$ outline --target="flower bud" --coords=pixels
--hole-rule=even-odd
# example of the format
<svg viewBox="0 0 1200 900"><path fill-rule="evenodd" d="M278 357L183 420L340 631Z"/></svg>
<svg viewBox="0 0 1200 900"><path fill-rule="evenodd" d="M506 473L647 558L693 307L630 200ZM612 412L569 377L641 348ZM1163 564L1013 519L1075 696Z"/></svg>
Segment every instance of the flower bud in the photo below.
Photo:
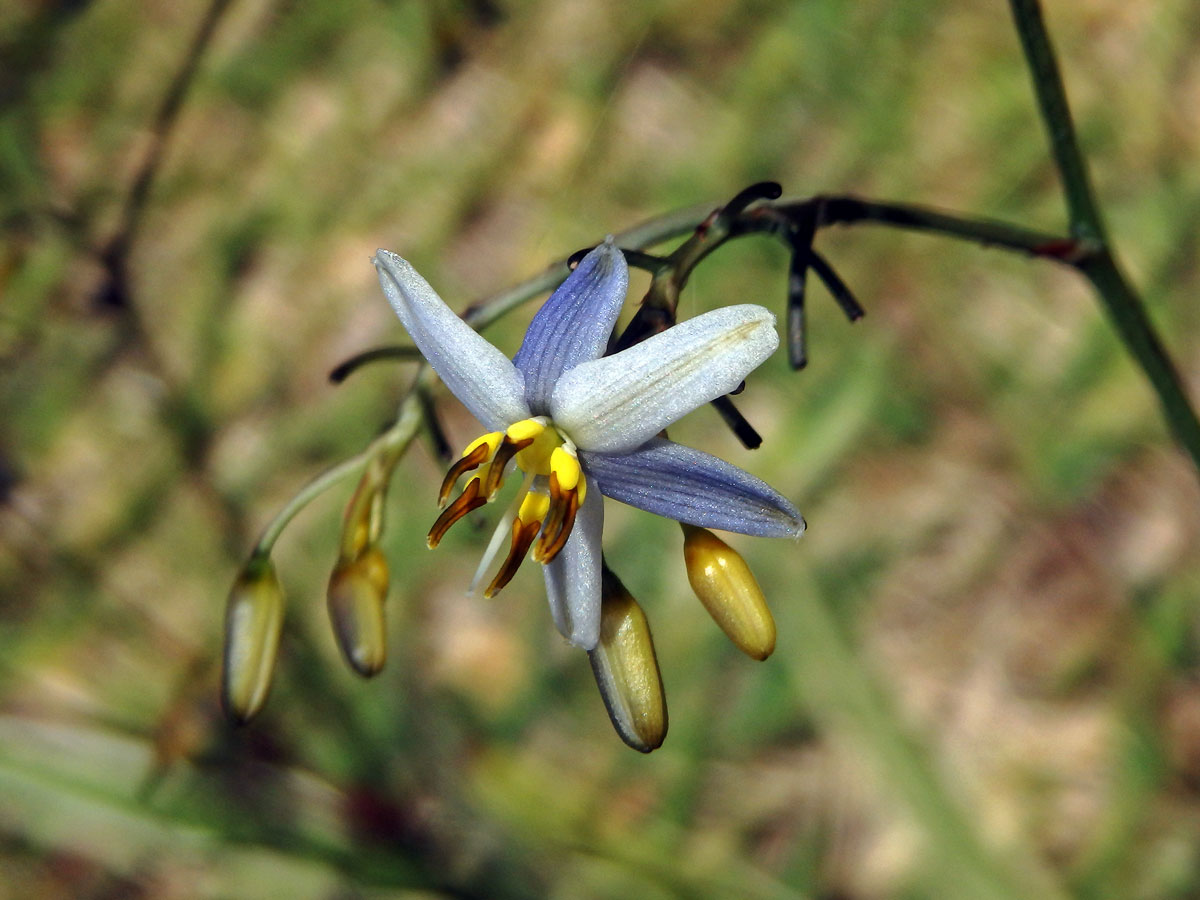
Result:
<svg viewBox="0 0 1200 900"><path fill-rule="evenodd" d="M379 460L375 459L367 468L347 505L343 518L343 527L340 543L340 554L345 559L356 559L366 553L383 532L383 506L389 472L381 470Z"/></svg>
<svg viewBox="0 0 1200 900"><path fill-rule="evenodd" d="M386 634L384 608L388 585L388 566L385 558L377 547L369 546L358 558L348 562L340 562L331 576L327 593L327 604L335 636L345 659L354 670L364 677L371 677L381 670L386 660Z"/></svg>
<svg viewBox="0 0 1200 900"><path fill-rule="evenodd" d="M266 558L252 558L239 575L230 592L226 610L224 660L222 680L222 701L227 715L239 724L249 721L262 707L268 694L274 669L283 619L284 602L283 593L272 562Z"/></svg>
<svg viewBox="0 0 1200 900"><path fill-rule="evenodd" d="M601 622L599 642L589 655L595 677L612 722L620 737L632 748L647 753L659 747L665 738L668 725L666 700L648 622L641 608L613 573L606 566L603 571Z"/></svg>
<svg viewBox="0 0 1200 900"><path fill-rule="evenodd" d="M684 554L688 577L693 590L714 620L736 646L752 658L764 660L773 652L776 640L776 626L757 581L742 557L724 542L706 529L684 524Z"/></svg>

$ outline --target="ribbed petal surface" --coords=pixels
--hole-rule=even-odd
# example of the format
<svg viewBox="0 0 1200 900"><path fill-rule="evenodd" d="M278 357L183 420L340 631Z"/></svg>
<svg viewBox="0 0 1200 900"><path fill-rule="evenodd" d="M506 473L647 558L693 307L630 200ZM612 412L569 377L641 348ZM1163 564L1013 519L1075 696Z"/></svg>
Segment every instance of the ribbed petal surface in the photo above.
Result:
<svg viewBox="0 0 1200 900"><path fill-rule="evenodd" d="M611 453L632 450L698 406L731 391L779 346L772 313L756 305L738 305L715 310L681 323L615 355L582 363L559 378L551 397L551 416L556 424L582 449Z"/></svg>
<svg viewBox="0 0 1200 900"><path fill-rule="evenodd" d="M500 350L491 345L447 306L429 284L406 260L386 250L378 250L374 261L384 293L414 342L449 389L486 428L497 431L530 415L524 399L524 380L521 374Z"/></svg>
<svg viewBox="0 0 1200 900"><path fill-rule="evenodd" d="M805 530L805 522L794 506L766 483L737 467L709 454L662 439L655 439L630 453L615 455L581 451L580 457L591 484L598 487L605 495L638 508L689 524L764 537L796 537Z"/></svg>
<svg viewBox="0 0 1200 900"><path fill-rule="evenodd" d="M556 627L573 644L589 651L595 647L599 639L601 612L601 539L603 523L603 496L594 488L588 492L576 518L569 540L557 557L543 568L548 599Z"/></svg>
<svg viewBox="0 0 1200 900"><path fill-rule="evenodd" d="M520 349L512 361L525 377L525 399L535 415L548 414L551 391L561 375L582 362L595 359L603 353L628 289L628 269L623 254L610 238L590 252L534 316Z"/></svg>

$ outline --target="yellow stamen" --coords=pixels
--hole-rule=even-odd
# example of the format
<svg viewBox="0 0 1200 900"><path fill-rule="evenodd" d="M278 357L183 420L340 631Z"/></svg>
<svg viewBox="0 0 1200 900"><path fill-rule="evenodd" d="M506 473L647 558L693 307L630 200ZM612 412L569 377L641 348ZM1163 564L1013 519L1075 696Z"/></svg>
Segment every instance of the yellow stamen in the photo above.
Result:
<svg viewBox="0 0 1200 900"><path fill-rule="evenodd" d="M443 511L429 532L427 543L434 548L454 522L493 499L503 484L506 469L513 460L526 474L525 484L514 503L517 513L511 520L511 547L507 557L484 594L490 597L509 582L532 546L534 559L545 564L553 560L566 544L586 494L586 481L573 444L543 416L515 422L502 432L487 433L471 443L446 474L438 495ZM505 525L502 521L476 576L472 590L504 538ZM478 468L457 499L447 505L459 477ZM531 491L535 478L547 486Z"/></svg>
<svg viewBox="0 0 1200 900"><path fill-rule="evenodd" d="M560 487L565 491L575 491L578 485L581 503L585 492L584 480L580 464L574 452L568 450L563 446L557 446L552 453L549 464L551 473L556 475Z"/></svg>
<svg viewBox="0 0 1200 900"><path fill-rule="evenodd" d="M484 494L489 502L494 498L502 483L505 469L509 461L521 451L532 445L545 430L545 426L536 420L531 419L516 423L509 428L491 460L484 484Z"/></svg>
<svg viewBox="0 0 1200 900"><path fill-rule="evenodd" d="M576 490L562 490L556 471L549 475L550 509L545 521L540 540L534 550L533 556L535 560L544 564L553 560L565 545L570 535L583 495L584 476L579 474Z"/></svg>
<svg viewBox="0 0 1200 900"><path fill-rule="evenodd" d="M551 501L547 495L536 491L530 491L524 496L516 517L524 524L536 522L540 525L550 507Z"/></svg>
<svg viewBox="0 0 1200 900"><path fill-rule="evenodd" d="M546 421L536 418L519 421L510 425L504 435L513 442L524 443L531 443L546 430Z"/></svg>

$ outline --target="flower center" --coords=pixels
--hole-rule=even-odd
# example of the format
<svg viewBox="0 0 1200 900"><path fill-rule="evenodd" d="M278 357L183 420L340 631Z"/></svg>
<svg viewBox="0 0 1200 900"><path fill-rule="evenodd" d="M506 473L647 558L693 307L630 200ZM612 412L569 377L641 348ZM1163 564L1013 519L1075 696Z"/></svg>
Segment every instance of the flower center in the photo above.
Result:
<svg viewBox="0 0 1200 900"><path fill-rule="evenodd" d="M543 416L517 421L504 431L484 434L469 444L444 477L439 493L439 506L444 509L426 536L429 548L436 547L451 526L465 515L493 500L500 489L510 462L526 473L522 487L506 520L511 517L511 543L508 555L484 593L489 599L510 581L532 546L534 559L544 564L553 560L567 542L578 510L586 495L586 483L573 442ZM481 574L496 553L506 524L503 519L479 569ZM474 471L453 503L449 500L460 477Z"/></svg>

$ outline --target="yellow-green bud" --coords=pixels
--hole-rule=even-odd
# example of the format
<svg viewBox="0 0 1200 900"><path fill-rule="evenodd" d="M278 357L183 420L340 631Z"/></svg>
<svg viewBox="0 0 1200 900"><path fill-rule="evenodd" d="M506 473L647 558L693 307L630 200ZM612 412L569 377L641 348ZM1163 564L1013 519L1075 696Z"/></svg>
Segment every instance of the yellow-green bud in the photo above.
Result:
<svg viewBox="0 0 1200 900"><path fill-rule="evenodd" d="M252 558L239 575L229 594L226 611L224 659L222 682L222 702L228 716L240 724L248 721L260 711L269 692L277 654L283 618L284 598L274 567L269 559Z"/></svg>
<svg viewBox="0 0 1200 900"><path fill-rule="evenodd" d="M651 634L645 614L614 574L606 566L603 571L601 623L599 643L589 654L595 678L615 729L627 745L646 754L659 747L665 738L668 725L666 701Z"/></svg>
<svg viewBox="0 0 1200 900"><path fill-rule="evenodd" d="M384 609L388 586L388 568L386 560L378 548L370 546L355 560L339 563L331 576L327 593L327 605L336 639L347 663L362 676L371 677L381 670L386 660L386 633Z"/></svg>
<svg viewBox="0 0 1200 900"><path fill-rule="evenodd" d="M684 554L688 577L693 590L718 625L738 648L755 659L764 660L773 652L776 640L776 625L757 581L742 557L708 530L684 524Z"/></svg>

